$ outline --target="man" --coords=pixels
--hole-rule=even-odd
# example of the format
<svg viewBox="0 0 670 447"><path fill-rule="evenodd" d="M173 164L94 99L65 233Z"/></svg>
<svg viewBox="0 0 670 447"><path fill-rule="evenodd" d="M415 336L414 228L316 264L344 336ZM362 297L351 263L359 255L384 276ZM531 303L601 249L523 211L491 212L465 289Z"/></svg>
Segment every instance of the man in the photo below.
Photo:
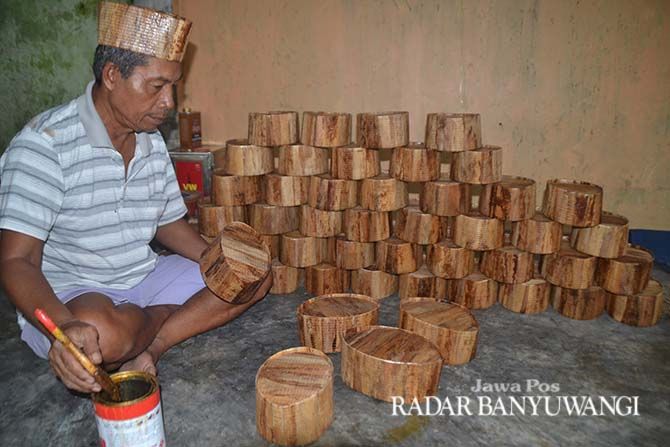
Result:
<svg viewBox="0 0 670 447"><path fill-rule="evenodd" d="M271 282L270 275L248 304L234 306L219 299L205 287L197 262L207 245L183 218L185 208L164 142L156 129L173 107L173 85L181 78L181 62L190 25L185 19L142 8L105 2L100 7L98 44L93 65L95 79L80 98L36 116L12 141L0 160L0 283L20 314L21 337L39 356L48 359L54 371L67 387L82 392L97 392L101 388L62 345L49 336L32 315L36 307L42 307L58 326L96 363L110 370L118 368L156 372L156 361L165 351L186 339L230 321L266 294ZM157 257L148 244L154 237L177 255Z"/></svg>

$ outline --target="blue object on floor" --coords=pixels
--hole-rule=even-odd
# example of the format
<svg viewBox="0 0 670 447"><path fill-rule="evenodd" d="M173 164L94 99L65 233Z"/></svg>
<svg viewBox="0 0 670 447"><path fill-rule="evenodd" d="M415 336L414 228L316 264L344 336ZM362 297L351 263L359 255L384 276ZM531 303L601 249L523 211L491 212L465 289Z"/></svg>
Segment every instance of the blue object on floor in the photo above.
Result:
<svg viewBox="0 0 670 447"><path fill-rule="evenodd" d="M646 230L630 230L629 239L632 244L639 245L651 251L654 256L656 264L660 266L664 270L670 272L670 231Z"/></svg>

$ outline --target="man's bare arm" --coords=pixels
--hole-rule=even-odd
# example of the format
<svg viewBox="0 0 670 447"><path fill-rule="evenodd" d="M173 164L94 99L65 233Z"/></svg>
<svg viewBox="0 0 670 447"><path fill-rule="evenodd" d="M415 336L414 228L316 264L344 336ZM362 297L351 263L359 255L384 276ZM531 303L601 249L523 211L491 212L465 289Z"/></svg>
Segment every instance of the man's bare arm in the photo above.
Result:
<svg viewBox="0 0 670 447"><path fill-rule="evenodd" d="M179 219L175 221L159 227L156 234L156 239L163 245L172 251L195 262L199 262L202 252L207 248L207 244L197 232L187 223L185 219Z"/></svg>

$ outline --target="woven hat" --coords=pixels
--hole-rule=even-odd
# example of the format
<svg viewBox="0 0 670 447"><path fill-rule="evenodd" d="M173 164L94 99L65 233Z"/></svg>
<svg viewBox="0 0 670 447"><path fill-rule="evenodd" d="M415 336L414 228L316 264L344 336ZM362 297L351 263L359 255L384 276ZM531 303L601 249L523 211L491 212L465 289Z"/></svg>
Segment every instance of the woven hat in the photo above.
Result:
<svg viewBox="0 0 670 447"><path fill-rule="evenodd" d="M172 61L181 61L184 54L191 25L190 21L181 17L147 8L118 3L102 1L99 6L98 15L98 44L120 48Z"/></svg>

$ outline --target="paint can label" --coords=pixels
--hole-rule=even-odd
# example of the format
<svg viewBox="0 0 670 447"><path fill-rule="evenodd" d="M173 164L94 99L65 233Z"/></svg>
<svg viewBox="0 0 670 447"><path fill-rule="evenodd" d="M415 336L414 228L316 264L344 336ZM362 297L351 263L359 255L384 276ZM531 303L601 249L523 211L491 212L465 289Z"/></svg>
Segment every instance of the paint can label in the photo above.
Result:
<svg viewBox="0 0 670 447"><path fill-rule="evenodd" d="M162 410L160 400L155 407L141 416L130 419L119 420L111 419L105 419L96 413L96 419L101 447L163 447L166 445L165 440Z"/></svg>

